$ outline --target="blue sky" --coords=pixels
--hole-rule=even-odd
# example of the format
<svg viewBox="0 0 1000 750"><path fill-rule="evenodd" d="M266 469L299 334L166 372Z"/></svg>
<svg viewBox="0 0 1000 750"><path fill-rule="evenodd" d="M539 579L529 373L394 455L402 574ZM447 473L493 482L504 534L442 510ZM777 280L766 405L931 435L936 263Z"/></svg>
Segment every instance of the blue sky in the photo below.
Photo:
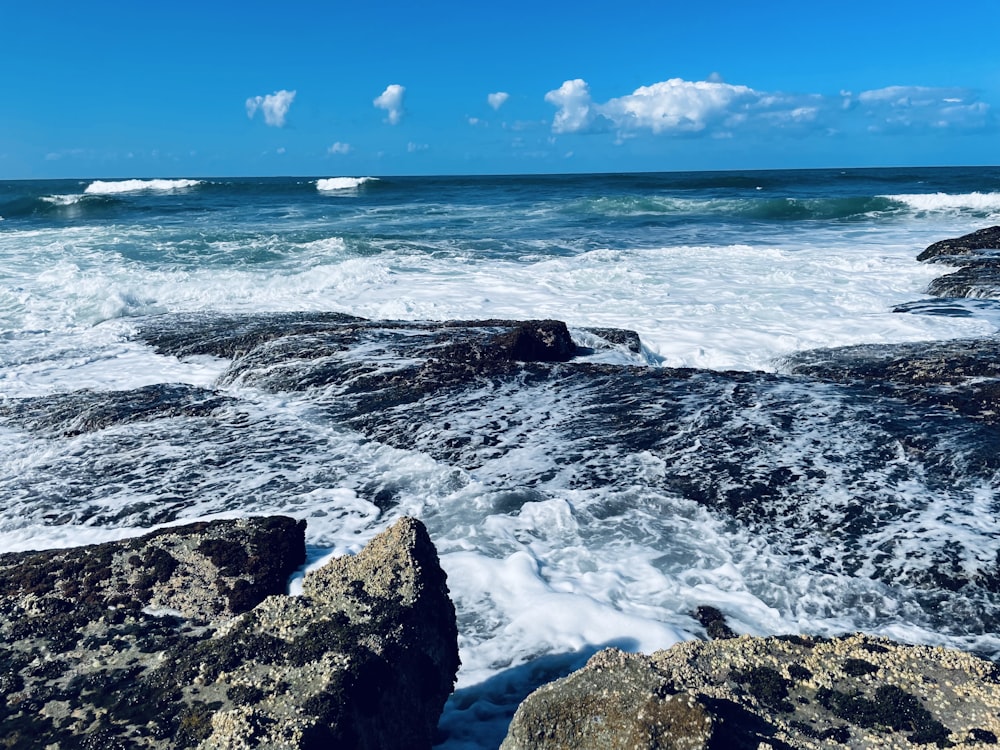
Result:
<svg viewBox="0 0 1000 750"><path fill-rule="evenodd" d="M0 15L0 62L4 83L0 107L0 178L511 173L1000 164L1000 56L990 38L1000 25L1000 1L882 2L646 2L421 2L239 2L110 3L57 1L8 3Z"/></svg>

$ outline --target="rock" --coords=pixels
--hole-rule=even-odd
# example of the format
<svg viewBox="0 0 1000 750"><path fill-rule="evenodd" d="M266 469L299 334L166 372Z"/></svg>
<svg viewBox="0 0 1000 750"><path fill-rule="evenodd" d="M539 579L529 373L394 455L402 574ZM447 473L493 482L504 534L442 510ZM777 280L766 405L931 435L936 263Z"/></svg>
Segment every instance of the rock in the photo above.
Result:
<svg viewBox="0 0 1000 750"><path fill-rule="evenodd" d="M959 266L959 270L935 279L928 287L927 293L935 296L944 297L1000 298L1000 225L976 231L958 238L942 240L931 245L917 256L917 260Z"/></svg>
<svg viewBox="0 0 1000 750"><path fill-rule="evenodd" d="M939 342L887 345L863 345L802 352L785 359L785 366L793 373L840 383L861 383L886 395L903 399L915 405L938 407L988 425L1000 424L1000 338L983 338Z"/></svg>
<svg viewBox="0 0 1000 750"><path fill-rule="evenodd" d="M737 634L730 627L727 622L723 613L718 609L714 607L706 605L699 605L694 612L694 617L705 629L707 635L712 639L724 639L737 637Z"/></svg>
<svg viewBox="0 0 1000 750"><path fill-rule="evenodd" d="M374 539L357 557L339 558L305 577L303 596L284 596L289 574L304 561L304 523L278 517L194 524L162 530L138 539L70 550L0 555L0 687L0 733L5 747L270 748L428 748L440 711L452 688L458 665L455 615L433 545L420 521L405 519Z"/></svg>
<svg viewBox="0 0 1000 750"><path fill-rule="evenodd" d="M993 250L1000 254L1000 226L994 226L975 231L957 238L946 239L933 243L917 256L918 261L940 262L952 265L962 265L964 260L968 260L970 256L983 255L982 250Z"/></svg>
<svg viewBox="0 0 1000 750"><path fill-rule="evenodd" d="M213 391L185 384L155 384L127 391L103 391L83 390L0 403L0 416L5 417L31 430L65 436L72 436L96 431L113 426L178 416L189 417L210 416L225 405L232 404L234 400Z"/></svg>
<svg viewBox="0 0 1000 750"><path fill-rule="evenodd" d="M943 534L930 524L918 527L919 542L897 535L886 538L885 527L924 512L927 497L944 497L950 507L973 507L1000 467L995 423L1000 423L1000 378L993 380L988 340L973 350L920 347L896 353L876 348L850 353L821 353L793 364L791 374L704 371L600 362L582 356L607 348L615 362L642 347L633 332L585 328L581 350L558 321L370 321L330 315L315 318L292 314L167 316L137 322L142 336L164 354L236 354L221 381L276 393L300 393L328 423L352 430L377 443L424 454L461 472L474 472L500 512L515 513L526 503L558 492L632 486L638 475L649 490L694 501L728 518L820 575L858 575L911 590L924 627L956 634L995 632L1000 625L1000 563L961 534ZM371 486L363 495L384 510L396 502L392 486ZM592 510L598 521L617 513L612 502ZM885 359L894 359L889 377L879 373ZM240 410L229 406L221 419Z"/></svg>
<svg viewBox="0 0 1000 750"><path fill-rule="evenodd" d="M938 297L957 298L996 299L1000 298L1000 258L989 257L967 262L959 270L934 279L927 287L927 293Z"/></svg>
<svg viewBox="0 0 1000 750"><path fill-rule="evenodd" d="M898 644L885 639L856 635L832 639L793 636L768 638L743 637L707 642L686 642L648 656L627 654L613 649L598 653L581 670L535 691L519 706L501 750L704 748L837 748L982 747L999 742L1000 726L1000 669L996 664L954 650Z"/></svg>

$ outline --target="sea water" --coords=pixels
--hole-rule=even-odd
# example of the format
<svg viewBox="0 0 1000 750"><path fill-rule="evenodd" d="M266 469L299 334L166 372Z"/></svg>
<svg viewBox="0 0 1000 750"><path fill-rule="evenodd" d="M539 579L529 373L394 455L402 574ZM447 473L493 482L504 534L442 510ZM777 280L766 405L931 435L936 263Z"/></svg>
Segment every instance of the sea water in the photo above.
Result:
<svg viewBox="0 0 1000 750"><path fill-rule="evenodd" d="M690 448L632 455L616 480L587 486L556 479L528 484L517 480L575 460L543 420L519 449L476 469L450 464L424 452L379 443L330 420L307 391L283 395L220 379L230 362L206 356L179 359L157 354L135 334L144 319L168 313L326 311L393 320L561 319L584 346L591 327L621 327L639 332L644 349L596 352L591 359L638 367L781 373L788 354L815 348L987 336L997 332L1000 316L991 304L966 305L957 316L894 313L897 305L924 299L927 283L950 269L915 261L927 244L1000 222L1000 168L958 168L478 177L319 176L307 178L0 181L0 406L26 399L57 400L75 391L118 392L169 382L217 389L235 400L211 421L182 417L125 423L77 434L55 434L0 419L0 552L68 546L133 536L157 525L250 514L282 513L306 520L311 563L356 550L401 514L423 518L438 548L458 612L462 664L458 685L441 721L442 748L496 747L517 702L532 688L575 667L605 644L648 652L700 634L691 612L706 603L724 611L737 631L752 634L869 632L1000 656L1000 635L964 622L960 596L944 614L929 615L905 585L891 586L857 566L810 568L800 540L758 534L684 495L655 488L665 466L697 465ZM916 567L925 535L957 539L973 560L995 555L1000 534L995 475L981 472L964 477L961 494L936 493L917 471L898 481L873 462L865 480L890 485L894 500L912 509L864 539L874 546L892 538L899 571ZM805 394L766 394L801 401L800 422L780 447L791 461L813 460L809 446L821 441L832 455L862 451L858 429L830 416L844 408L820 387ZM851 480L832 467L806 500L821 517ZM511 393L509 407L522 413L568 408ZM393 506L381 509L372 499L374 488L392 488ZM831 547L830 559L853 553Z"/></svg>

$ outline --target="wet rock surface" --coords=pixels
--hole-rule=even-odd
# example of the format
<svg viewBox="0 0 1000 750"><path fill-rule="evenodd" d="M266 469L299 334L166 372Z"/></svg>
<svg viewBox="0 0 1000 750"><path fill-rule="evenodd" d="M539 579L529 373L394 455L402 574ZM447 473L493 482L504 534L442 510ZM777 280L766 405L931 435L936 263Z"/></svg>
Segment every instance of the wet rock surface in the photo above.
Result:
<svg viewBox="0 0 1000 750"><path fill-rule="evenodd" d="M403 518L354 557L336 559L305 577L303 596L284 596L289 574L304 561L304 524L284 516L197 524L162 530L137 539L76 549L0 555L0 687L0 737L7 748L164 748L309 747L426 748L458 667L455 616L434 548L421 523Z"/></svg>
<svg viewBox="0 0 1000 750"><path fill-rule="evenodd" d="M0 403L0 416L31 430L53 433L64 436L74 436L124 424L174 417L204 417L214 414L233 401L214 391L184 384L156 384L142 388L125 391L100 392L85 390Z"/></svg>
<svg viewBox="0 0 1000 750"><path fill-rule="evenodd" d="M608 649L597 654L579 671L537 690L520 705L501 750L598 750L658 748L715 749L864 748L991 747L1000 741L1000 668L995 663L946 649L902 645L883 639L856 635L831 639L800 637L752 638L747 636L708 642L687 642L645 657Z"/></svg>
<svg viewBox="0 0 1000 750"><path fill-rule="evenodd" d="M961 267L956 271L946 274L932 281L927 290L928 294L943 297L1000 298L1000 225L976 231L958 238L947 239L933 244L919 254L917 260Z"/></svg>
<svg viewBox="0 0 1000 750"><path fill-rule="evenodd" d="M635 333L594 328L573 334L559 321L473 321L444 323L364 320L336 314L313 316L295 313L239 316L174 315L139 320L140 336L164 354L232 357L215 395L196 394L206 409L187 418L179 435L164 432L171 422L152 414L115 438L115 460L142 454L142 445L186 441L188 433L233 447L212 458L223 468L243 455L276 455L289 468L327 448L291 429L258 428L244 413L243 388L301 399L316 418L388 446L420 452L477 478L508 514L551 493L642 486L651 514L672 495L692 500L746 528L807 570L826 575L861 576L912 592L924 626L980 633L1000 630L1000 556L961 535L938 533L942 523L958 528L1000 516L1000 500L981 494L1000 473L1000 436L996 429L1000 392L993 340L816 351L790 358L785 373L723 372L641 366ZM67 429L65 399L54 399L47 416L44 400L5 404L9 420ZM105 486L137 474L170 471L168 460L152 455L149 467L93 461L81 469L99 475ZM90 506L75 488L64 504L50 495L45 503L78 521ZM394 507L394 487L358 487L381 513ZM162 522L176 515L178 505L150 503L140 518ZM619 512L611 505L578 510L598 524ZM80 391L74 408L86 410L103 395ZM350 482L350 477L317 477L316 488ZM293 472L283 472L265 490L277 494ZM299 479L287 492L310 492L309 480ZM109 436L97 435L92 447L99 457ZM939 499L947 498L948 519L938 518ZM615 365L591 355L617 351ZM177 484L190 483L190 468Z"/></svg>

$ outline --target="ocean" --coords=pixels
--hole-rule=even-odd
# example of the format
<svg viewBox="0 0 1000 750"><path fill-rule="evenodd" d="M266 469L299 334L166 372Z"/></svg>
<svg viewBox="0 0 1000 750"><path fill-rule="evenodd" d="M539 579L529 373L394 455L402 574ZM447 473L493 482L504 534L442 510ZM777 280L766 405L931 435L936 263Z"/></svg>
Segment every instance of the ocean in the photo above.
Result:
<svg viewBox="0 0 1000 750"><path fill-rule="evenodd" d="M603 645L648 652L704 633L693 614L699 605L719 608L736 631L749 634L865 632L1000 657L1000 457L997 428L792 372L792 363L811 350L992 337L1000 325L1000 305L986 298L932 303L927 283L952 269L915 260L926 245L1000 222L1000 168L911 168L538 176L236 178L0 181L0 552L70 546L135 536L157 525L277 512L306 520L311 564L355 551L402 514L422 518L438 548L458 614L462 665L456 690L441 719L439 748L495 748L517 703L534 687L579 666ZM582 352L573 362L533 367L373 407L362 391L374 375L406 372L417 356L408 344L427 335L412 322L493 320L563 320ZM254 351L200 345L228 327L267 333ZM332 313L387 322L349 340L323 333ZM314 378L318 360L337 363L340 380ZM605 333L611 328L635 331L642 345Z"/></svg>

